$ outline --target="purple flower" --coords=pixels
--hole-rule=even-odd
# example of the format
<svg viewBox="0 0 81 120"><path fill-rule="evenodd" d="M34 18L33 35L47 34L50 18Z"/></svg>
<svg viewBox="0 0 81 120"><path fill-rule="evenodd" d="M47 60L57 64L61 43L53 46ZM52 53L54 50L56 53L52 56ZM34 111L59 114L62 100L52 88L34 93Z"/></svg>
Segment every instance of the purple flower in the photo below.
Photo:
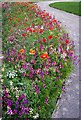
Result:
<svg viewBox="0 0 81 120"><path fill-rule="evenodd" d="M12 101L8 99L7 100L7 104L10 108L12 105Z"/></svg>
<svg viewBox="0 0 81 120"><path fill-rule="evenodd" d="M7 52L8 56L10 56L10 52L8 48L8 54Z"/></svg>
<svg viewBox="0 0 81 120"><path fill-rule="evenodd" d="M12 110L10 108L7 113L10 115L12 115Z"/></svg>
<svg viewBox="0 0 81 120"><path fill-rule="evenodd" d="M20 117L21 115L22 117L23 112L21 109L19 112Z"/></svg>
<svg viewBox="0 0 81 120"><path fill-rule="evenodd" d="M14 109L13 112L15 114L17 114L18 110Z"/></svg>
<svg viewBox="0 0 81 120"><path fill-rule="evenodd" d="M74 60L78 59L77 58L77 56L74 56Z"/></svg>
<svg viewBox="0 0 81 120"><path fill-rule="evenodd" d="M46 75L49 75L49 73L47 69L46 71Z"/></svg>
<svg viewBox="0 0 81 120"><path fill-rule="evenodd" d="M18 120L18 118L13 119L16 120Z"/></svg>
<svg viewBox="0 0 81 120"><path fill-rule="evenodd" d="M19 96L18 100L21 100L26 98L27 97L23 94L20 96Z"/></svg>
<svg viewBox="0 0 81 120"><path fill-rule="evenodd" d="M28 67L27 64L24 64L23 67L25 69L29 68Z"/></svg>
<svg viewBox="0 0 81 120"><path fill-rule="evenodd" d="M46 84L43 84L43 87L46 88Z"/></svg>
<svg viewBox="0 0 81 120"><path fill-rule="evenodd" d="M32 86L35 88L35 92L38 93L40 93L40 91L37 85L35 84Z"/></svg>
<svg viewBox="0 0 81 120"><path fill-rule="evenodd" d="M54 62L56 61L52 62L52 66L56 65L56 62Z"/></svg>
<svg viewBox="0 0 81 120"><path fill-rule="evenodd" d="M47 96L44 103L47 104L48 104L48 98Z"/></svg>
<svg viewBox="0 0 81 120"><path fill-rule="evenodd" d="M18 100L17 102L16 100L15 107L18 108L19 104Z"/></svg>
<svg viewBox="0 0 81 120"><path fill-rule="evenodd" d="M65 86L62 86L62 91L65 91Z"/></svg>
<svg viewBox="0 0 81 120"><path fill-rule="evenodd" d="M29 103L28 100L24 100L22 104L28 104Z"/></svg>
<svg viewBox="0 0 81 120"><path fill-rule="evenodd" d="M43 47L42 43L40 46L40 51L42 51Z"/></svg>
<svg viewBox="0 0 81 120"><path fill-rule="evenodd" d="M35 60L31 60L31 63L36 64L36 61Z"/></svg>
<svg viewBox="0 0 81 120"><path fill-rule="evenodd" d="M30 108L26 107L28 108L25 108L25 113L28 114L30 113Z"/></svg>
<svg viewBox="0 0 81 120"><path fill-rule="evenodd" d="M14 41L14 36L10 36L9 40L12 42Z"/></svg>
<svg viewBox="0 0 81 120"><path fill-rule="evenodd" d="M44 77L44 74L41 70L40 76L43 77Z"/></svg>

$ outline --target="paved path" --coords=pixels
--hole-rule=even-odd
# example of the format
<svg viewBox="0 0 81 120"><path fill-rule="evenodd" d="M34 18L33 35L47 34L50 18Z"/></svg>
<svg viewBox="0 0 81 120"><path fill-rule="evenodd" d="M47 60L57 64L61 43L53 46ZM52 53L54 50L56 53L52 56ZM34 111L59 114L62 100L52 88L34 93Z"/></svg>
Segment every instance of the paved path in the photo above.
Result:
<svg viewBox="0 0 81 120"><path fill-rule="evenodd" d="M59 102L58 103L58 108L57 110L53 112L52 117L53 118L78 118L79 116L79 65L77 65L74 70L71 74L66 83L65 92L64 91ZM75 51L78 56L79 54L79 36L80 38L79 29L79 20L81 20L81 17L76 16L78 15L72 15L74 14L67 13L63 11L62 11L49 7L49 4L54 2L56 2L54 1L59 2L56 0L52 1L44 1L36 3L40 6L40 7L42 10L46 10L48 12L52 15L55 15L55 18L61 22L62 22L62 26L63 26L66 31L67 29L67 31L70 35L71 39L74 40L75 44ZM64 1L62 0L58 0L60 1ZM68 0L65 0L66 1Z"/></svg>

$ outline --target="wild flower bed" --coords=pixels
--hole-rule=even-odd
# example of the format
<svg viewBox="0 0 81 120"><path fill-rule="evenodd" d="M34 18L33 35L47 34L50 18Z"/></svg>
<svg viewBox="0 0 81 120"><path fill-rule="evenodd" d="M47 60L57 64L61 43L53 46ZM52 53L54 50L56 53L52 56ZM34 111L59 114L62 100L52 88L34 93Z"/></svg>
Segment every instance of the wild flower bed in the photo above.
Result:
<svg viewBox="0 0 81 120"><path fill-rule="evenodd" d="M21 3L18 2L14 3L3 3L2 13L3 15L3 48L3 54L4 56L2 68L2 78L1 83L2 81L3 97L3 111L2 115L3 120L10 120L27 119L31 118L35 119L46 118L51 118L53 111L56 107L56 103L59 96L64 88L64 84L65 79L69 74L71 71L73 67L73 61L75 57L74 54L74 42L70 40L69 35L65 33L61 26L60 22L55 19L55 18L45 11L41 11L41 10L36 4L28 3Z"/></svg>

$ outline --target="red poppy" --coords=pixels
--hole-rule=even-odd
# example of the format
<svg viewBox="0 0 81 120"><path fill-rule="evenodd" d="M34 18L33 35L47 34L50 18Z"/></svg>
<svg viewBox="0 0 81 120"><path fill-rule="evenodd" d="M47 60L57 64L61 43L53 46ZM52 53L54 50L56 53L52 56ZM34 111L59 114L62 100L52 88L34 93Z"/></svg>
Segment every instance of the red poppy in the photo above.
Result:
<svg viewBox="0 0 81 120"><path fill-rule="evenodd" d="M52 30L55 28L51 27L48 29Z"/></svg>
<svg viewBox="0 0 81 120"><path fill-rule="evenodd" d="M33 32L37 32L34 28Z"/></svg>
<svg viewBox="0 0 81 120"><path fill-rule="evenodd" d="M49 57L47 53L43 53L40 57L40 58L44 58L44 59Z"/></svg>
<svg viewBox="0 0 81 120"><path fill-rule="evenodd" d="M51 35L47 37L49 38L48 39L50 40L54 37Z"/></svg>
<svg viewBox="0 0 81 120"><path fill-rule="evenodd" d="M67 39L65 41L67 45L69 42L69 40Z"/></svg>
<svg viewBox="0 0 81 120"><path fill-rule="evenodd" d="M12 20L12 18L8 19L11 20Z"/></svg>
<svg viewBox="0 0 81 120"><path fill-rule="evenodd" d="M43 29L39 29L39 33L42 33L43 31Z"/></svg>
<svg viewBox="0 0 81 120"><path fill-rule="evenodd" d="M25 29L28 31L31 29L29 27Z"/></svg>
<svg viewBox="0 0 81 120"><path fill-rule="evenodd" d="M34 24L32 22L32 27L34 27Z"/></svg>
<svg viewBox="0 0 81 120"><path fill-rule="evenodd" d="M44 38L43 37L42 42L46 42L46 38Z"/></svg>
<svg viewBox="0 0 81 120"><path fill-rule="evenodd" d="M26 37L28 35L26 34L22 34L23 37Z"/></svg>
<svg viewBox="0 0 81 120"><path fill-rule="evenodd" d="M58 21L55 19L53 19L53 22L56 23Z"/></svg>

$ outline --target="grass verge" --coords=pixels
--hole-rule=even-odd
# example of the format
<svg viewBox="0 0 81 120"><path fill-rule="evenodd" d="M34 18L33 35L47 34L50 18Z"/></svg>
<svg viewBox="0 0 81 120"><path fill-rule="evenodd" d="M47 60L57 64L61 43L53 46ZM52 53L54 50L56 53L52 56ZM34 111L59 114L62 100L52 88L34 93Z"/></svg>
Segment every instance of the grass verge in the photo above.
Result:
<svg viewBox="0 0 81 120"><path fill-rule="evenodd" d="M53 3L48 6L61 10L71 13L77 15L81 16L81 10L80 12L81 3L79 2L56 2L58 3Z"/></svg>

